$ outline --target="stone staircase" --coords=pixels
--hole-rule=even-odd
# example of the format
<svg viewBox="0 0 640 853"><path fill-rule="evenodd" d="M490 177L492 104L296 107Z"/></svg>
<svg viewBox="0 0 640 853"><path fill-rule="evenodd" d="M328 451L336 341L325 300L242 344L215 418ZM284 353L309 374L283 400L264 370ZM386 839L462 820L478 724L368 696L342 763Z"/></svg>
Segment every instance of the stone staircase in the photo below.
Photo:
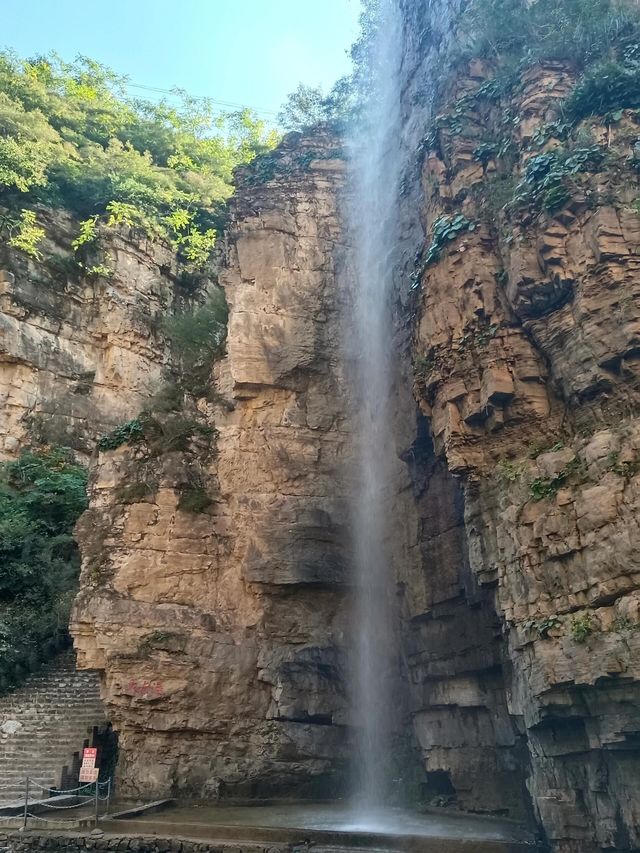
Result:
<svg viewBox="0 0 640 853"><path fill-rule="evenodd" d="M41 783L57 788L63 781L63 773L74 772L78 764L78 753L91 741L94 728L105 724L105 714L100 698L98 677L94 673L76 670L73 651L62 653L38 673L31 675L21 687L0 699L0 804L21 798L24 791L24 780L27 775ZM33 796L42 796L42 791L34 789Z"/></svg>

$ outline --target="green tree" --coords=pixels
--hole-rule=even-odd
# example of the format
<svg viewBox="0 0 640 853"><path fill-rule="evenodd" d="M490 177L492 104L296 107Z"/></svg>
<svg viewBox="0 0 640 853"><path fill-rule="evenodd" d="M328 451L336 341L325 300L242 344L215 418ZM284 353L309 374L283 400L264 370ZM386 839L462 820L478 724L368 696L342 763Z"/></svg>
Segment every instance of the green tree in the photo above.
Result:
<svg viewBox="0 0 640 853"><path fill-rule="evenodd" d="M325 97L321 89L300 84L296 90L290 94L278 115L278 121L286 130L302 130L313 126L327 119L327 105Z"/></svg>
<svg viewBox="0 0 640 853"><path fill-rule="evenodd" d="M17 460L0 464L0 689L9 686L16 673L16 667L28 659L38 659L67 627L70 605L75 590L80 563L77 546L73 538L73 526L87 505L86 488L87 477L85 469L77 464L65 449L50 449L40 452L25 451Z"/></svg>
<svg viewBox="0 0 640 853"><path fill-rule="evenodd" d="M68 64L54 54L23 60L8 51L0 54L0 204L11 209L40 203L66 208L84 220L97 216L110 225L124 223L171 242L192 266L202 265L208 258L227 197L232 195L234 169L275 146L278 140L276 132L247 110L220 115L212 102L175 91L176 104L128 98L126 80L99 63L82 56Z"/></svg>
<svg viewBox="0 0 640 853"><path fill-rule="evenodd" d="M372 64L375 59L372 45L379 26L380 12L380 0L363 0L360 18L360 30L358 38L350 50L352 65L352 71L338 80L326 96L320 88L300 84L296 90L289 95L278 116L278 120L281 126L288 130L304 131L320 123L328 122L341 124L357 117L366 98L371 94Z"/></svg>

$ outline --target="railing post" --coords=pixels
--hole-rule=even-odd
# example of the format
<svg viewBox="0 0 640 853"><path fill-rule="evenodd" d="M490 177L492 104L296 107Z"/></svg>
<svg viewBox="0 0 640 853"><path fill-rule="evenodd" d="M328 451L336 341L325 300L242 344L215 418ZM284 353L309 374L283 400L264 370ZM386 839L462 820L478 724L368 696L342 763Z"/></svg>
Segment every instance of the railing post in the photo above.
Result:
<svg viewBox="0 0 640 853"><path fill-rule="evenodd" d="M29 777L27 776L25 780L24 808L23 823L22 829L25 830L27 829L28 813L29 786Z"/></svg>
<svg viewBox="0 0 640 853"><path fill-rule="evenodd" d="M99 815L99 783L96 778L95 787L95 826L98 827Z"/></svg>
<svg viewBox="0 0 640 853"><path fill-rule="evenodd" d="M107 782L107 799L106 810L105 815L108 816L109 812L110 803L111 785L111 777Z"/></svg>

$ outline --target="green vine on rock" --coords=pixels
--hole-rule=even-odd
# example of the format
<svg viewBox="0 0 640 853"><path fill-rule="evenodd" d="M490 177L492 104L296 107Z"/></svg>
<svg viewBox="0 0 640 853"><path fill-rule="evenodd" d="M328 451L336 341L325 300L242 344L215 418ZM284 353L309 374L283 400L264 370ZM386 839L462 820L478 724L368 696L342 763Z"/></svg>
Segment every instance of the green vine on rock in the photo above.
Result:
<svg viewBox="0 0 640 853"><path fill-rule="evenodd" d="M200 482L182 487L179 491L179 498L177 508L183 511L198 514L204 513L214 501Z"/></svg>
<svg viewBox="0 0 640 853"><path fill-rule="evenodd" d="M570 199L570 179L580 173L596 170L602 163L606 153L598 144L589 147L570 150L558 148L551 151L535 155L527 161L524 174L520 182L516 187L514 196L509 203L509 208L523 205L553 213L561 209Z"/></svg>
<svg viewBox="0 0 640 853"><path fill-rule="evenodd" d="M560 617L556 615L551 615L538 620L528 620L523 623L523 627L528 630L532 630L536 632L541 639L545 639L549 637L549 632L562 627L562 621Z"/></svg>
<svg viewBox="0 0 640 853"><path fill-rule="evenodd" d="M432 239L427 254L425 262L425 267L438 261L444 248L451 242L463 234L469 232L473 232L477 227L476 223L471 222L467 217L462 214L458 214L453 216L443 215L437 218L434 222L432 228Z"/></svg>
<svg viewBox="0 0 640 853"><path fill-rule="evenodd" d="M171 348L172 358L172 369L177 385L197 398L207 396L211 389L211 372L214 362L223 355L225 348L228 317L228 307L223 290L217 287L208 294L205 301L189 310L167 317L162 325Z"/></svg>
<svg viewBox="0 0 640 853"><path fill-rule="evenodd" d="M126 444L131 444L139 442L143 440L145 435L143 421L139 418L135 418L118 426L98 440L97 445L98 449L103 452L116 449Z"/></svg>
<svg viewBox="0 0 640 853"><path fill-rule="evenodd" d="M23 209L17 218L10 216L4 216L0 224L0 230L8 234L8 245L37 260L41 259L42 255L40 251L39 246L45 236L45 230L38 225L35 211Z"/></svg>
<svg viewBox="0 0 640 853"><path fill-rule="evenodd" d="M540 477L533 480L530 485L530 494L534 501L539 501L549 497L553 497L565 484L580 485L588 481L585 461L577 455L572 459L555 475L548 478Z"/></svg>
<svg viewBox="0 0 640 853"><path fill-rule="evenodd" d="M584 644L590 635L596 631L598 626L593 616L590 612L584 612L573 617L570 624L570 633L575 642L579 644Z"/></svg>

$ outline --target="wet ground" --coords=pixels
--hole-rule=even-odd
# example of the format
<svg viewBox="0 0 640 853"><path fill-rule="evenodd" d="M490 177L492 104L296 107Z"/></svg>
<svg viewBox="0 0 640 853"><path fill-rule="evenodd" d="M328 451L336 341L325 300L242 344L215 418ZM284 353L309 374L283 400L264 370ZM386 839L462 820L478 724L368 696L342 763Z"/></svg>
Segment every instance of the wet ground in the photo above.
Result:
<svg viewBox="0 0 640 853"><path fill-rule="evenodd" d="M174 806L160 812L136 815L134 819L110 821L112 826L104 828L109 832L123 831L127 826L129 832L150 833L167 837L187 837L286 841L307 841L316 845L320 843L383 849L462 851L517 851L530 849L531 838L516 824L506 821L440 811L420 814L394 809L377 810L369 814L356 813L345 805L335 804L292 805L259 806Z"/></svg>
<svg viewBox="0 0 640 853"><path fill-rule="evenodd" d="M436 835L440 837L464 837L510 839L518 835L517 828L508 823L494 819L439 812L419 814L396 809L378 810L368 814L357 813L348 807L337 804L302 804L298 805L242 806L202 806L174 807L160 815L149 815L142 819L152 822L161 818L169 819L173 822L204 822L223 825L311 829L347 832L374 832L378 834L407 835Z"/></svg>

